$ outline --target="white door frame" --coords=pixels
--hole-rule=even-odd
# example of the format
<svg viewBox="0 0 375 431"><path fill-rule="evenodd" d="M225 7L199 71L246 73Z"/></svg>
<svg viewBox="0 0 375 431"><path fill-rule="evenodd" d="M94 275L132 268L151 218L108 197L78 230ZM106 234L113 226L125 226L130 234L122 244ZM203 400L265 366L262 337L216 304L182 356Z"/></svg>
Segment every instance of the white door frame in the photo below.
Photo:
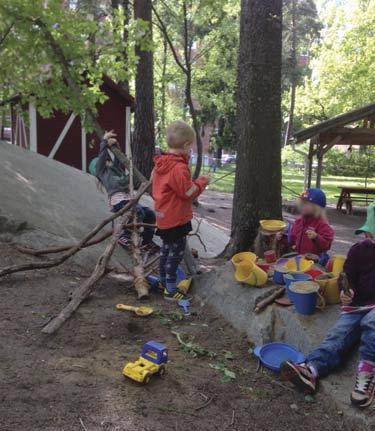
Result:
<svg viewBox="0 0 375 431"><path fill-rule="evenodd" d="M37 152L37 114L36 109L34 104L30 101L29 104L29 123L30 127L29 132L29 149L34 152Z"/></svg>
<svg viewBox="0 0 375 431"><path fill-rule="evenodd" d="M54 157L61 145L65 137L76 117L77 116L73 113L72 113L69 118L62 131L54 145L49 155L47 156L50 158L54 158Z"/></svg>

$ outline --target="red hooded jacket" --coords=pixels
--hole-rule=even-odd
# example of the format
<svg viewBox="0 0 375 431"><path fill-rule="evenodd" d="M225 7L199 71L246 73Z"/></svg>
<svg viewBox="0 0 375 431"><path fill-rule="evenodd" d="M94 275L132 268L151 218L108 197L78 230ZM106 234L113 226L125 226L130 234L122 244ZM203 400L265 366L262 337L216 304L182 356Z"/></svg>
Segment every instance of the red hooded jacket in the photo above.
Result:
<svg viewBox="0 0 375 431"><path fill-rule="evenodd" d="M295 245L295 250L300 254L310 253L319 255L328 251L331 247L334 235L333 230L325 219L312 217L299 217L294 223L291 230L290 237L291 245ZM307 230L314 230L318 235L315 240L310 240L306 233Z"/></svg>
<svg viewBox="0 0 375 431"><path fill-rule="evenodd" d="M163 229L168 229L186 224L193 218L192 201L203 192L208 183L206 179L201 177L194 181L192 180L190 170L188 164L189 157L179 154L165 154L154 157L155 166L152 177L152 192L155 204L156 218L158 228Z"/></svg>

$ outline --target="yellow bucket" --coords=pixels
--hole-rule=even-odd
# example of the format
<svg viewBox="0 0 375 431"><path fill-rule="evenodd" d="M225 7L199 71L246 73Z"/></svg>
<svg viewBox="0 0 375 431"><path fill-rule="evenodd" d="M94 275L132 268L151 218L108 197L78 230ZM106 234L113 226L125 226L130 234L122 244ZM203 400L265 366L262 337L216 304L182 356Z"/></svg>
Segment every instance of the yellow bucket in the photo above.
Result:
<svg viewBox="0 0 375 431"><path fill-rule="evenodd" d="M332 273L336 275L339 275L343 270L344 264L346 260L346 256L342 255L334 255L332 258Z"/></svg>
<svg viewBox="0 0 375 431"><path fill-rule="evenodd" d="M285 269L292 273L297 273L295 272L303 273L310 270L314 264L313 260L308 260L302 257L299 260L299 264L297 264L297 262L296 258L292 258L287 261L284 266Z"/></svg>
<svg viewBox="0 0 375 431"><path fill-rule="evenodd" d="M338 276L332 273L327 273L316 277L315 280L319 285L323 293L323 296L327 304L336 304L340 303L340 293L338 283Z"/></svg>
<svg viewBox="0 0 375 431"><path fill-rule="evenodd" d="M266 284L268 279L267 273L257 266L254 262L248 261L243 261L237 265L235 275L235 279L239 282L248 284L252 286L260 287Z"/></svg>
<svg viewBox="0 0 375 431"><path fill-rule="evenodd" d="M242 252L236 254L232 257L231 261L235 269L236 269L238 265L242 262L250 262L254 263L256 261L257 257L254 253L250 252Z"/></svg>

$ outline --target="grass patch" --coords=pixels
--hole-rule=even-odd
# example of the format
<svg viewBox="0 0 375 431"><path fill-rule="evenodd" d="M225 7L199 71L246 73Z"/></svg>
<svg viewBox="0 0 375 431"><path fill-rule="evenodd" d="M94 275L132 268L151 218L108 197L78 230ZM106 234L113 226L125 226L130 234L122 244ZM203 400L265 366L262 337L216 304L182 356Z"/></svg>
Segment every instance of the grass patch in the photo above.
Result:
<svg viewBox="0 0 375 431"><path fill-rule="evenodd" d="M329 175L324 175L322 178L322 188L326 194L329 203L334 203L338 202L336 197L340 191L337 187L342 186L365 186L365 179L358 177L335 176ZM210 186L209 185L209 190L232 193L234 189L234 173L235 165L228 165L218 170L213 176L213 181L219 180ZM303 191L303 172L284 168L283 171L283 185L299 194ZM282 189L283 199L293 199L293 193L285 188ZM375 178L368 179L368 187L375 187ZM203 174L207 173L207 168L205 167L203 171ZM223 175L229 174L224 178L220 179Z"/></svg>

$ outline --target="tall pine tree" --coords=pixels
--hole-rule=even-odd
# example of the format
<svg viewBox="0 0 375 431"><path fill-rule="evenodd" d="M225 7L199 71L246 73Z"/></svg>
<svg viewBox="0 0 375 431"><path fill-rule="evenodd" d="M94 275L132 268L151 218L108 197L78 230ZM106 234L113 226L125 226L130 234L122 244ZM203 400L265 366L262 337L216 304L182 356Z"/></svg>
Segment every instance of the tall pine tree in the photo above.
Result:
<svg viewBox="0 0 375 431"><path fill-rule="evenodd" d="M260 219L281 218L281 65L282 43L282 0L241 0L240 42L238 68L237 115L237 164L233 205L231 240L227 248L228 254L249 249L255 239Z"/></svg>

